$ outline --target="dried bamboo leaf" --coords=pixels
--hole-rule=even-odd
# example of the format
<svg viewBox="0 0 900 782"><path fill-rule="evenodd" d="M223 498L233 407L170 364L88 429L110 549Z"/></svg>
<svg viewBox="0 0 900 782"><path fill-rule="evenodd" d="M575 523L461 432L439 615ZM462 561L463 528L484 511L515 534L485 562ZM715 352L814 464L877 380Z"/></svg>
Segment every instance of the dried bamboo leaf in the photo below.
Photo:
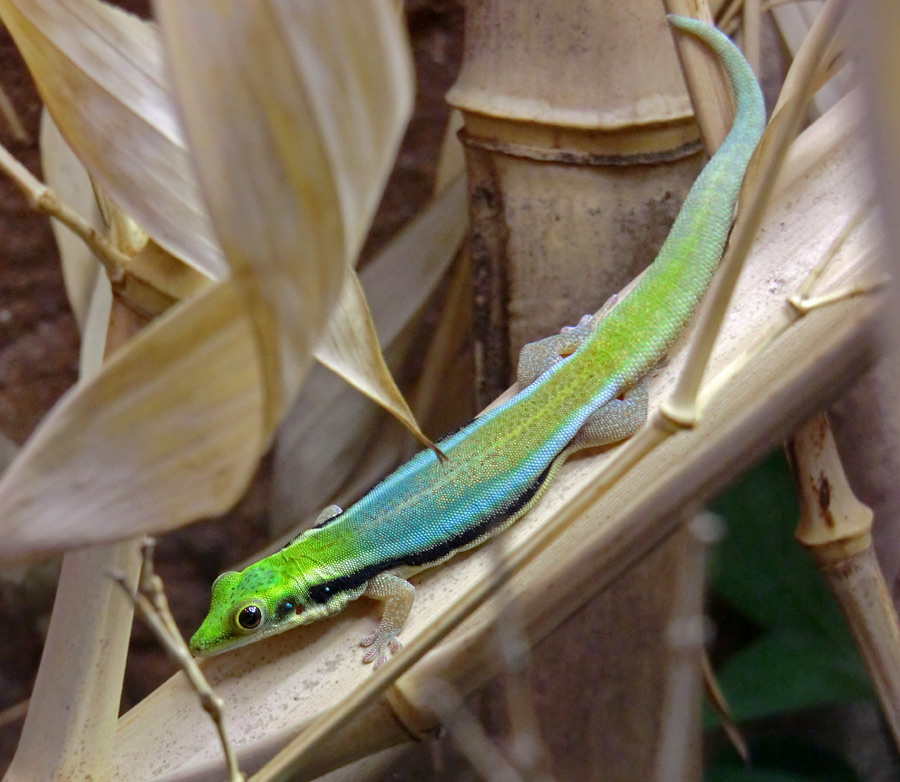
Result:
<svg viewBox="0 0 900 782"><path fill-rule="evenodd" d="M346 265L355 259L387 177L412 104L410 51L396 11L387 0L362 4L299 4L273 0L244 5L205 0L188 3L160 0L156 6L199 179L221 243L248 304L264 368L267 422L274 425L299 387L327 317L340 292Z"/></svg>
<svg viewBox="0 0 900 782"><path fill-rule="evenodd" d="M279 528L300 523L319 512L347 478L357 459L348 457L348 451L360 444L371 424L372 406L355 391L323 371L313 371L300 397L280 430L276 454L273 514ZM466 223L466 198L464 182L458 170L456 179L386 246L360 274L361 283L372 309L375 328L382 345L390 345L423 304L452 260L464 236ZM331 361L323 359L317 349L319 361L337 371Z"/></svg>
<svg viewBox="0 0 900 782"><path fill-rule="evenodd" d="M121 573L132 586L136 584L140 561L137 543L126 541L111 546L95 547L67 554L64 560L49 631L20 741L14 758L4 779L8 782L26 782L36 779L111 779L109 772L132 618L131 604L108 574L111 569Z"/></svg>
<svg viewBox="0 0 900 782"><path fill-rule="evenodd" d="M120 476L124 486L124 471L115 469L126 464L142 467L141 485L149 485L153 476L171 478L175 482L168 489L161 484L152 487L148 507L160 495L179 497L185 488L175 470L166 471L173 457L158 448L150 454L143 448L154 440L143 441L141 431L135 430L127 445L136 451L130 458L118 451L127 444L114 438L104 444L98 433L107 425L114 426L128 418L130 406L138 399L144 399L151 385L139 387L150 380L138 371L116 376L117 369L126 364L151 366L162 358L169 372L179 361L177 353L160 357L159 333L155 336L125 349L133 354L127 359L121 356L114 367L106 370L96 386L82 386L70 394L64 404L53 414L0 488L0 507L13 508L22 515L10 524L19 524L18 534L12 534L4 553L14 557L177 526L197 516L223 511L238 495L258 454L259 444L270 436L272 421L266 427L252 414L237 417L244 419L243 429L235 437L243 445L233 454L227 454L227 446L216 452L225 457L217 467L215 459L202 459L207 475L227 474L229 490L222 493L216 485L203 491L191 501L158 506L156 516L138 514L128 519L116 517L121 497L110 496L104 507L110 523L100 527L89 514L71 514L61 511L66 503L62 494L68 483L62 476L73 473L82 475L84 481L98 480L91 489L79 482L68 503L84 508L80 492L88 491L95 497L101 493L106 473ZM198 388L219 382L219 376L234 376L248 380L240 389L232 389L226 382L221 395L227 399L233 390L237 400L253 393L251 377L257 377L255 362L259 354L247 350L241 325L227 323L221 310L226 304L233 311L240 311L239 300L226 301L222 292L206 296L197 304L213 319L204 326L201 312L191 313L192 304L182 308L167 321L162 342L177 351L202 350L203 343L213 343L216 329L241 331L241 335L217 363L211 361L209 365L194 364L180 386L168 375L173 384L166 385L154 408L157 420L142 419L143 432L160 434L180 413L200 422L191 412L198 400L195 394L183 393L185 383L195 383ZM73 76L54 74L54 68L77 71L78 57L86 58L86 50L74 44L62 48L42 37L48 29L68 45L67 33L60 28L61 12L55 6L49 10L37 1L28 5L28 12L41 23L32 24L15 3L0 5L0 9L16 22L47 84L58 86L57 81L71 91L74 85L100 93L95 101L113 103L116 111L129 106L126 101L116 105L115 88L127 93L130 88L126 80L95 83L99 77L90 68L97 63L85 62L86 71ZM387 168L400 130L402 106L395 111L381 114L375 126L382 135L369 138L367 147L357 138L347 139L354 149L331 149L336 174L344 177L345 210L373 210L379 191ZM73 2L66 12L73 14L73 26L83 34L92 24L102 29L101 41L114 39L121 31L115 26L122 22L126 33L140 29L140 35L147 35L149 30L136 20L109 10L91 0ZM186 281L166 277L172 269L163 264L162 271L142 251L128 268L137 278L146 273L153 289L153 280L178 283L172 292L163 284L162 294L171 294L173 299L197 290L198 285L181 285ZM379 402L393 393L395 408L400 397L387 375L355 369L355 381ZM224 411L211 410L211 426L216 435L212 438L195 427L193 435L201 435L196 450L229 442L229 435L220 432ZM177 141L178 126L170 105L154 104L156 113L152 119L165 129L172 130ZM87 411L94 411L107 406L111 409L104 412L88 437L77 432L79 423L76 419ZM405 45L390 53L390 67L409 78L404 58L408 56ZM350 240L359 243L369 216L343 213L344 221L360 234ZM101 51L97 56L101 66L97 70L103 77L112 66ZM194 447L183 445L175 434L172 445L188 457ZM401 83L397 104L409 101L408 83ZM186 330L181 341L176 336L178 328L171 318L180 318ZM324 92L336 85L330 82L319 86L319 103L326 99ZM206 270L214 277L223 277L228 269L222 266ZM146 51L155 52L155 38L141 39ZM68 522L65 528L51 529L53 516ZM333 268L342 270L345 258L327 259ZM384 37L397 33L395 11L391 10L393 21ZM100 333L90 352L100 354L103 341ZM61 88L53 97L61 104L70 94ZM92 445L81 450L73 449L72 444L86 441ZM362 173L347 178L347 166L357 168ZM367 79L378 78L377 68L368 68ZM367 108L371 113L375 99L369 89ZM353 85L345 72L339 81L342 86ZM357 318L367 318L361 303L357 308ZM182 174L188 179L191 175L189 166L181 165ZM77 28L82 16L86 16L91 24ZM110 390L114 386L123 396L116 400ZM377 350L377 345L369 340L367 351ZM154 82L163 93L165 84ZM355 330L349 342L359 339ZM152 72L153 63L142 62ZM202 471L193 480L204 480ZM99 452L105 454L102 460L94 455ZM228 371L219 371L231 361ZM48 537L42 542L38 539L44 534ZM77 121L86 121L84 117L76 116ZM21 484L17 487L12 486L13 480ZM228 287L229 296L236 291ZM360 177L371 180L367 185ZM344 354L351 352L343 345ZM139 55L142 46L135 46ZM364 91L372 85L359 87ZM66 464L65 455L72 460Z"/></svg>
<svg viewBox="0 0 900 782"><path fill-rule="evenodd" d="M62 125L84 159L90 162L92 174L132 213L159 243L189 262L195 262L207 275L220 280L228 273L215 239L197 224L209 221L197 194L197 186L170 98L168 82L161 67L158 41L153 28L135 18L93 0L79 0L63 7L43 0L12 0L0 4L0 14L8 16L49 105L67 121ZM347 140L344 151L353 153L346 166L359 179L369 175L373 155L359 155L369 149L355 137ZM378 118L380 131L395 118L384 108L382 91L364 88L350 97L367 99L369 114ZM367 393L380 402L397 407L400 403L377 379L367 384ZM363 207L355 218L363 228L367 224L379 190L369 191L366 203L349 202L347 208ZM391 50L393 71L406 69L395 52L403 52L403 46ZM126 129L109 145L105 125ZM366 190L352 180L342 192L353 196ZM212 247L213 253L196 253L196 236ZM356 132L371 122L345 122L340 126ZM365 75L377 84L378 70L366 69ZM68 102L76 91L90 100ZM147 173L156 171L161 174L147 182ZM387 158L392 157L391 144L387 145ZM173 210L159 213L168 203ZM409 89L402 98L409 104ZM345 220L355 219L345 210ZM138 205L133 200L138 197L145 199ZM322 89L334 87L333 81Z"/></svg>
<svg viewBox="0 0 900 782"><path fill-rule="evenodd" d="M521 601L532 639L541 638L596 587L621 571L624 561L657 542L674 525L675 509L720 486L796 422L796 418L840 389L836 381L859 356L861 328L871 320L875 300L860 297L812 313L774 346L756 356L753 363L711 400L696 430L673 437L621 480L509 585ZM797 156L808 166L775 196L737 292L737 305L727 318L710 367L713 378L753 344L841 229L843 215L869 196L857 115L844 113L837 139L807 132L801 144L817 148ZM205 661L204 669L228 705L229 724L242 741L237 750L249 767L255 767L279 745L374 675L361 663L357 639L373 627L372 607L361 600L333 619ZM211 736L196 730L196 705L178 675L121 719L117 744L117 772L135 779L214 779L221 762ZM464 689L481 680L487 665L483 653L494 614L488 607L472 617L448 642L428 656L399 683L395 700L423 710L424 682L436 675L448 677ZM497 569L495 552L481 548L423 576L417 583L416 607L403 634L407 654L451 606ZM512 557L582 490L593 484L616 449L568 464L541 504L497 540ZM352 741L344 736L318 757L317 772L403 739L403 732L385 717L384 706L356 713L361 721ZM848 279L866 279L876 242L870 221L845 248L823 285L841 288ZM684 340L650 384L653 405L668 394L684 360ZM406 659L401 654L383 670L387 675Z"/></svg>
<svg viewBox="0 0 900 782"><path fill-rule="evenodd" d="M57 221L52 220L51 224L60 254L63 274L67 295L81 333L80 376L83 380L91 374L93 368L100 366L105 349L112 299L111 285L100 264L82 240ZM90 178L83 166L63 138L49 114L45 111L42 117L40 141L43 171L46 183L55 190L61 200L81 215L98 231L103 232L103 222Z"/></svg>
<svg viewBox="0 0 900 782"><path fill-rule="evenodd" d="M231 282L222 282L192 301L159 318L113 356L88 387L75 386L47 416L0 481L0 524L3 536L1 559L17 559L171 528L227 510L243 492L268 438L262 420L262 383L256 360L256 348L248 319L242 316L242 301Z"/></svg>
<svg viewBox="0 0 900 782"><path fill-rule="evenodd" d="M0 432L0 476L5 471L8 466L12 463L19 449L17 445Z"/></svg>
<svg viewBox="0 0 900 782"><path fill-rule="evenodd" d="M225 276L228 270L198 191L191 163L174 109L155 30L148 23L97 0L0 0L0 18L10 31L33 76L42 97L62 133L94 179L165 248L207 275Z"/></svg>
<svg viewBox="0 0 900 782"><path fill-rule="evenodd" d="M379 388L390 388L391 393L383 396L380 401L392 415L404 423L421 442L431 448L436 447L420 429L411 410L394 382L380 349L377 335L359 279L352 270L348 270L334 313L316 351L318 360L359 390L365 389L374 377L380 378Z"/></svg>
<svg viewBox="0 0 900 782"><path fill-rule="evenodd" d="M788 51L792 56L796 56L808 34L816 18L824 6L824 0L807 0L802 3L789 3L773 7L771 11L773 20ZM849 73L837 74L817 91L811 101L811 110L818 117L834 105L851 87L851 78Z"/></svg>
<svg viewBox="0 0 900 782"><path fill-rule="evenodd" d="M115 725L121 698L121 685L127 656L132 614L131 607L109 576L109 570L119 571L131 584L137 580L138 543L126 541L109 546L94 547L66 554L60 579L58 595L23 730L15 756L4 779L10 782L23 782L34 779L77 778L108 779Z"/></svg>

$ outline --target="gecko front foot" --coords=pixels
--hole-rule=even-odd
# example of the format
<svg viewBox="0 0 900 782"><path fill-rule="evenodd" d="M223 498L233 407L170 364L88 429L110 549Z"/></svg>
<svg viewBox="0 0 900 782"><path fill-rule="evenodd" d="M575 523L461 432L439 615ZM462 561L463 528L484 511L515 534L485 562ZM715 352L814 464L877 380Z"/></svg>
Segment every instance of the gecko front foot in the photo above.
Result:
<svg viewBox="0 0 900 782"><path fill-rule="evenodd" d="M360 644L364 647L369 647L369 651L364 656L362 661L366 664L374 663L374 668L377 669L386 662L388 649L393 653L398 652L402 645L401 641L396 636L396 632L391 628L383 628L380 624L378 629L373 633L362 638Z"/></svg>
<svg viewBox="0 0 900 782"><path fill-rule="evenodd" d="M377 575L369 581L364 594L368 597L384 602L385 606L380 622L374 633L363 638L360 645L370 647L363 659L364 663L374 663L376 669L386 662L388 650L395 653L401 648L401 643L397 637L404 625L414 602L415 591L413 586L407 581L390 572L384 572Z"/></svg>

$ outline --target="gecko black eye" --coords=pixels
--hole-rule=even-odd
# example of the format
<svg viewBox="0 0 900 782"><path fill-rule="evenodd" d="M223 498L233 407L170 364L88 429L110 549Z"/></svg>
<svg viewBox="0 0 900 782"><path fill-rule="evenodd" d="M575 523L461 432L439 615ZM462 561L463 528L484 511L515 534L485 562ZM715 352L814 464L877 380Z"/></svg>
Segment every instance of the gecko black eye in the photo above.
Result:
<svg viewBox="0 0 900 782"><path fill-rule="evenodd" d="M243 608L239 613L236 620L238 626L241 630L248 631L254 630L261 624L263 617L263 612L261 608L254 603Z"/></svg>

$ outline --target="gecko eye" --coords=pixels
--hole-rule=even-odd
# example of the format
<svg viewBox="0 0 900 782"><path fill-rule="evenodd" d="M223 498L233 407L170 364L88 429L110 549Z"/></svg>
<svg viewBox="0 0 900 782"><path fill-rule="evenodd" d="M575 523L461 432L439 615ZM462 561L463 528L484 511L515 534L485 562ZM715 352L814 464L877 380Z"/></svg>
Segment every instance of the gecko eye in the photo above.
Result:
<svg viewBox="0 0 900 782"><path fill-rule="evenodd" d="M236 622L239 629L246 632L255 630L261 623L263 619L263 609L259 606L255 604L250 604L241 609L236 618Z"/></svg>

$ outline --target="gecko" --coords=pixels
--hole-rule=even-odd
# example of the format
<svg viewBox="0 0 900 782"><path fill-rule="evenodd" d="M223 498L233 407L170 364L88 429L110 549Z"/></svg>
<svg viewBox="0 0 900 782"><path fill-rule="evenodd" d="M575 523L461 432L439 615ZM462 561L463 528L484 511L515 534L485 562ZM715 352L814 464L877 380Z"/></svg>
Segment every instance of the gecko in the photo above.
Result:
<svg viewBox="0 0 900 782"><path fill-rule="evenodd" d="M478 545L515 523L539 501L566 458L581 450L608 445L630 437L645 423L648 404L648 377L686 327L709 284L724 250L745 171L765 126L765 108L756 78L737 47L713 26L690 18L669 16L671 25L700 39L717 54L729 78L736 101L735 119L729 134L694 182L656 259L632 291L620 300L612 299L593 317L585 316L577 326L522 348L518 373L519 393L439 442L445 461L428 449L419 453L345 510L329 505L314 524L279 551L238 572L224 572L212 584L210 610L189 644L196 657L217 654L335 614L362 595L385 604L376 631L362 639L364 662L380 666L401 647L398 636L413 606L415 590L407 578Z"/></svg>

